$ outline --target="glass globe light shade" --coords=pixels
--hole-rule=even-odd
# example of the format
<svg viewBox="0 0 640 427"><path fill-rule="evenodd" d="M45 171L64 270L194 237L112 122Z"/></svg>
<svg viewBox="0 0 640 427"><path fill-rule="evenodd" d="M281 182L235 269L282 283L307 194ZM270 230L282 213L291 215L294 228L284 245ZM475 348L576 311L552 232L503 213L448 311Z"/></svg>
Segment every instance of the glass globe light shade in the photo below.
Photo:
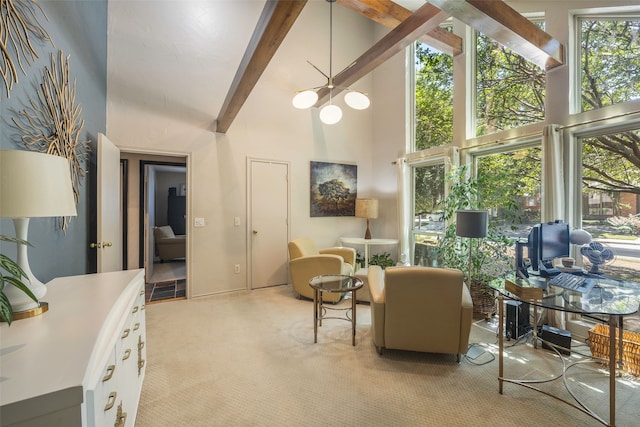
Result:
<svg viewBox="0 0 640 427"><path fill-rule="evenodd" d="M322 122L328 125L334 124L340 121L342 117L342 111L339 106L331 104L322 108L320 112L320 118Z"/></svg>
<svg viewBox="0 0 640 427"><path fill-rule="evenodd" d="M370 101L368 97L363 93L355 91L349 91L344 97L345 102L352 108L357 110L361 110L366 109L370 106Z"/></svg>
<svg viewBox="0 0 640 427"><path fill-rule="evenodd" d="M306 109L311 107L317 102L318 96L316 92L312 90L305 90L297 93L293 98L292 103L295 108L302 109Z"/></svg>

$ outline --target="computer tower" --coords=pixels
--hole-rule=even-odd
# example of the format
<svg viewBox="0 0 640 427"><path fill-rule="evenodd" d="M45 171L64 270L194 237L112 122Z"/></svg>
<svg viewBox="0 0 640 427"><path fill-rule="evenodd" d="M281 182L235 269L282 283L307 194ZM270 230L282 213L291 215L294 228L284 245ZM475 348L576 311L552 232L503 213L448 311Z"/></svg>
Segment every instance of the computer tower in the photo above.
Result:
<svg viewBox="0 0 640 427"><path fill-rule="evenodd" d="M529 314L530 312L529 303L517 301L506 301L506 318L505 335L509 340L510 338L517 339L527 333L530 328Z"/></svg>

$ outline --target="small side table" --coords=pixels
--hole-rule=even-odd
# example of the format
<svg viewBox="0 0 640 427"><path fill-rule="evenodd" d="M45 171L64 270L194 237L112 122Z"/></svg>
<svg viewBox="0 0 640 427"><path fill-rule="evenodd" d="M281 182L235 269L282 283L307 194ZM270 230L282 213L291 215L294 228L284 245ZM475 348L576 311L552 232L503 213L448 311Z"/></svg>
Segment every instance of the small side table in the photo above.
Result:
<svg viewBox="0 0 640 427"><path fill-rule="evenodd" d="M312 278L309 282L310 286L314 289L314 343L317 343L317 338L318 324L322 326L322 319L337 319L351 321L352 325L352 345L355 346L356 326L356 294L357 290L363 287L363 281L356 277L345 275L321 275ZM324 292L341 293L352 292L351 304L351 308L344 309L324 307L322 295ZM327 316L327 309L336 310L347 310L346 317L331 317Z"/></svg>
<svg viewBox="0 0 640 427"><path fill-rule="evenodd" d="M369 254L369 246L378 245L393 245L398 246L399 240L395 239L385 239L383 238L367 239L356 237L340 237L341 244L345 244L364 245L364 257L365 263L364 268L368 268Z"/></svg>

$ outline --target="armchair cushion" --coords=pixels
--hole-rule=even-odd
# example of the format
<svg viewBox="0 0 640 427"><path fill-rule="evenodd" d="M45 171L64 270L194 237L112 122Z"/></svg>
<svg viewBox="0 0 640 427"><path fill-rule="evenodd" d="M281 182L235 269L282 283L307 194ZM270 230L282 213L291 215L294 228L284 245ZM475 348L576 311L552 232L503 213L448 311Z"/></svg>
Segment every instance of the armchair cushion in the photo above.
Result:
<svg viewBox="0 0 640 427"><path fill-rule="evenodd" d="M293 288L299 295L313 300L313 290L309 285L309 280L317 275L337 274L354 275L353 263L345 262L345 258L352 259L355 263L355 250L352 248L331 248L319 250L310 238L299 238L288 243L290 260L289 265L290 274ZM343 294L333 293L326 293L323 297L324 301L331 302L338 302L343 296Z"/></svg>
<svg viewBox="0 0 640 427"><path fill-rule="evenodd" d="M457 354L458 358L467 351L473 308L470 295L460 271L451 269L426 267L389 267L383 271L379 266L370 266L368 274L369 289L371 297L372 337L380 353L384 348L450 354Z"/></svg>
<svg viewBox="0 0 640 427"><path fill-rule="evenodd" d="M186 257L186 235L175 235L171 226L162 226L160 227L154 227L154 239L158 253L158 255L162 261Z"/></svg>

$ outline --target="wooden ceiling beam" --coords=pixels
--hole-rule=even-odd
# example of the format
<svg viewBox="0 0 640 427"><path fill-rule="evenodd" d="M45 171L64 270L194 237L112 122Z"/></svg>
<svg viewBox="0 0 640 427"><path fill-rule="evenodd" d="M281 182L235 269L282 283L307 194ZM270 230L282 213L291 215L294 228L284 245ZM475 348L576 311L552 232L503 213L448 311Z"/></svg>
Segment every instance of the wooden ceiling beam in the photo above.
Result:
<svg viewBox="0 0 640 427"><path fill-rule="evenodd" d="M390 0L337 0L337 3L358 13L380 24L392 29L408 18L412 13L410 10ZM444 53L454 56L463 52L463 45L462 38L438 26L419 38L420 41Z"/></svg>
<svg viewBox="0 0 640 427"><path fill-rule="evenodd" d="M243 57L217 119L216 132L226 133L238 113L265 69L306 4L308 0L267 0L257 25Z"/></svg>
<svg viewBox="0 0 640 427"><path fill-rule="evenodd" d="M426 33L439 26L441 22L450 15L427 2L386 35L377 43L358 58L348 67L336 75L333 80L334 84L333 96L343 91L339 87L345 88L354 83L393 56L402 51L410 44ZM318 90L319 99L315 106L323 105L329 98L329 90L326 86Z"/></svg>
<svg viewBox="0 0 640 427"><path fill-rule="evenodd" d="M562 44L502 1L470 0L429 0L430 3L447 12L456 18L505 46L546 70L562 65L564 61L564 54Z"/></svg>

